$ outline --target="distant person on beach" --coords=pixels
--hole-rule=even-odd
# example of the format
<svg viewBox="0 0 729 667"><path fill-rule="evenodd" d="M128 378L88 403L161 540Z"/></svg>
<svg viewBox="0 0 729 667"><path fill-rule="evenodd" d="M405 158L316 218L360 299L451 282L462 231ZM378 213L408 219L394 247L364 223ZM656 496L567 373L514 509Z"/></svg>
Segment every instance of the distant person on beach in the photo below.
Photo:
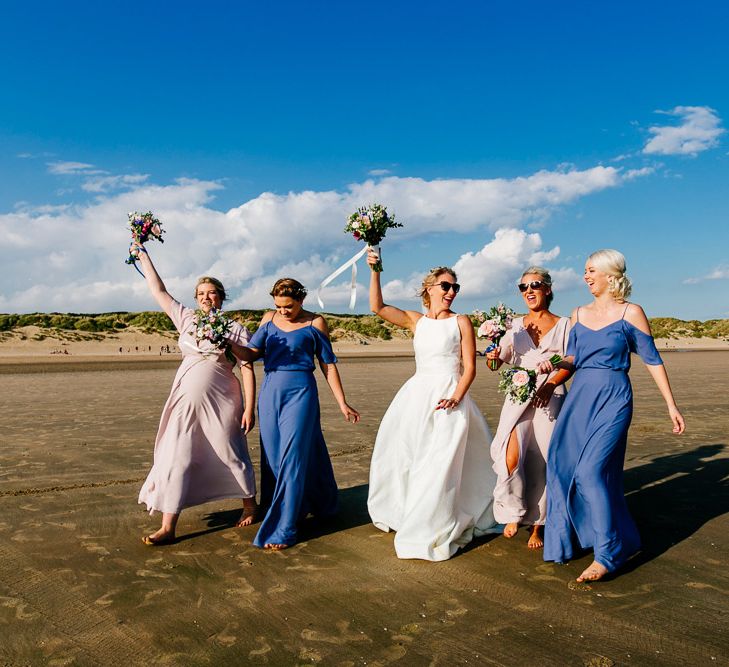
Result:
<svg viewBox="0 0 729 667"><path fill-rule="evenodd" d="M594 550L594 560L582 573L576 581L595 581L616 570L641 547L639 534L627 508L623 487L623 470L628 430L632 416L632 391L628 374L631 352L640 356L657 385L666 403L675 434L684 433L684 420L676 405L662 360L655 346L646 316L641 306L626 302L631 290L624 256L616 250L599 250L588 257L585 267L584 279L593 298L592 303L574 310L566 357L558 366L574 365L574 379L553 433L548 456L547 475L548 506L545 533L544 560L564 562L571 559L580 548ZM552 371L552 364L548 360L539 367L543 372Z"/></svg>
<svg viewBox="0 0 729 667"><path fill-rule="evenodd" d="M180 304L167 291L144 247L135 243L131 249L138 257L149 288L156 301L170 318L179 333L179 345L183 355L170 395L163 409L154 450L154 464L139 493L139 503L145 503L150 512L162 511L162 527L142 540L149 547L174 542L177 522L182 509L215 500L242 498L244 507L238 526L250 525L255 516L255 478L247 447L246 435L254 425L255 377L249 363L241 364L245 406L241 394L241 386L233 372L234 364L208 340L196 341L195 311ZM213 308L219 309L226 297L224 286L216 278L204 277L198 280L194 294L199 309L207 313ZM231 340L243 345L249 340L249 333L246 328L235 322L229 335Z"/></svg>
<svg viewBox="0 0 729 667"><path fill-rule="evenodd" d="M261 508L266 511L253 545L271 550L281 550L297 543L297 525L309 514L322 518L329 517L336 513L338 492L331 463L321 428L317 385L314 375L316 358L345 419L356 424L361 416L347 403L329 337L327 323L320 315L304 310L303 305L307 292L302 283L290 278L282 278L275 283L270 293L274 300L275 310L265 313L258 329L245 348L238 345L232 346L236 356L251 361L263 357L265 378L261 388L258 405L261 443Z"/></svg>
<svg viewBox="0 0 729 667"><path fill-rule="evenodd" d="M564 384L571 374L569 370L561 368L552 373L537 375L538 388L535 398L531 401L519 404L507 397L504 402L496 434L491 444L491 454L498 479L494 494L494 515L497 522L505 525L503 535L508 538L515 536L520 524L532 526L527 545L531 550L543 547L543 526L546 516L546 469L547 453L552 432L566 395ZM512 326L503 337L500 347L486 354L487 359L498 361L490 370L497 370L503 362L535 371L539 363L555 355L565 357L568 337L571 327L569 318L557 316L548 310L553 299L551 274L540 266L531 266L524 271L518 285L528 311L527 315L513 320Z"/></svg>
<svg viewBox="0 0 729 667"><path fill-rule="evenodd" d="M472 324L468 316L456 314L451 308L460 288L453 269L437 266L424 278L420 294L426 313L400 309L383 302L379 272L372 270L370 282L370 307L375 314L389 322L414 332L416 372L400 389L383 417L375 442L370 471L368 509L374 525L384 531L396 530L394 545L397 557L439 561L448 559L475 536L489 531L495 524L492 510L495 479L489 454L490 432L481 413L468 393L475 376L476 343ZM377 263L378 255L370 248L367 259L371 268Z"/></svg>

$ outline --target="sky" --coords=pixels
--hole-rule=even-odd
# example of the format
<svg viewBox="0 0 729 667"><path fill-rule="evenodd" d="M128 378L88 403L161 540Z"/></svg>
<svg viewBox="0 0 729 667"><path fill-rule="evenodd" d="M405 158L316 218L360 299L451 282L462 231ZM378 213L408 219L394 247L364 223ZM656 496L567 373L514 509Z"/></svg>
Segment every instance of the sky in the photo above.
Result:
<svg viewBox="0 0 729 667"><path fill-rule="evenodd" d="M129 242L127 211L151 210L164 222L165 244L148 243L148 249L171 294L191 306L195 278L210 273L224 281L230 297L227 308L260 308L270 305L269 289L277 277L295 276L311 290L307 305L317 310L316 288L323 279L362 247L342 232L348 214L363 204L382 203L405 227L391 231L382 246L386 301L418 310L415 290L432 265L453 265L463 286L455 307L463 312L501 302L525 310L515 286L525 266L536 263L549 267L555 280L554 311L563 314L591 299L581 279L586 256L599 248L617 248L625 254L635 300L650 315L702 320L729 317L729 84L728 4L717 2L476 2L220 2L158 1L151 3L27 2L3 4L0 28L0 251L3 255L0 312L97 312L156 309L142 278L124 262ZM347 311L350 275L346 272L321 292L327 312ZM356 312L367 312L366 264L360 263Z"/></svg>

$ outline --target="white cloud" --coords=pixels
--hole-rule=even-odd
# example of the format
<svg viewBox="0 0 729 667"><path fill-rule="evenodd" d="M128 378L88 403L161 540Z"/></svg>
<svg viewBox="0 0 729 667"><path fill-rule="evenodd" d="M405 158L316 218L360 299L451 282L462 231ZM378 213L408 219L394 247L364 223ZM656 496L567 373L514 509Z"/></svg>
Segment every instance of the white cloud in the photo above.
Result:
<svg viewBox="0 0 729 667"><path fill-rule="evenodd" d="M122 188L135 186L146 181L150 175L147 174L128 174L124 175L99 176L87 179L81 186L84 191L98 193L106 192L112 190L117 190Z"/></svg>
<svg viewBox="0 0 729 667"><path fill-rule="evenodd" d="M710 280L722 280L729 279L729 265L720 265L708 274L700 277L694 277L683 280L684 284L696 284Z"/></svg>
<svg viewBox="0 0 729 667"><path fill-rule="evenodd" d="M560 250L558 246L547 250L542 250L542 240L540 234L536 233L529 234L522 229L501 229L496 231L493 239L478 251L464 254L458 259L453 268L457 273L462 286L461 294L465 297L489 297L510 291L521 276L524 269L530 265L547 265L558 257ZM553 272L554 290L571 288L580 281L573 269L561 269Z"/></svg>
<svg viewBox="0 0 729 667"><path fill-rule="evenodd" d="M76 175L80 174L85 175L109 173L102 170L96 169L94 165L75 161L57 161L47 163L49 173L56 175Z"/></svg>
<svg viewBox="0 0 729 667"><path fill-rule="evenodd" d="M130 191L102 194L94 201L62 207L24 208L0 215L0 250L3 254L5 279L0 294L0 310L22 312L34 310L72 310L79 312L154 307L140 278L124 261L129 241L126 216L128 210L152 210L161 218L167 231L164 245L150 244L149 249L171 293L186 301L195 278L205 273L222 277L232 297L230 307L261 307L269 304L268 290L276 277L293 274L314 291L320 280L361 247L341 232L347 215L361 203L384 202L406 225L390 235L394 258L404 242L436 232L457 233L499 230L496 238L481 251L463 256L459 262L468 267L470 293L484 295L497 283L511 287L525 261L534 256L545 262L555 258L559 249L542 249L540 236L513 229L548 217L557 208L595 192L620 185L629 175L616 168L600 166L585 170L545 171L514 179L426 179L390 177L353 184L343 191L303 191L279 195L266 192L226 212L215 210L210 203L220 183L185 179L166 186L129 182ZM345 306L348 295L344 277L325 291L325 305ZM410 289L405 278L400 289L394 282L385 287L388 294ZM94 167L76 163L59 169L83 171ZM496 250L510 250L505 259L496 257ZM499 266L503 267L498 276L489 265Z"/></svg>
<svg viewBox="0 0 729 667"><path fill-rule="evenodd" d="M369 176L377 177L384 176L388 175L392 173L391 171L392 170L380 168L382 169L372 169L367 172Z"/></svg>
<svg viewBox="0 0 729 667"><path fill-rule="evenodd" d="M642 149L645 154L680 155L695 155L717 145L719 136L726 131L720 127L721 120L716 111L710 107L702 106L678 106L671 110L663 112L656 112L679 117L682 123L677 126L653 126L648 129L653 136Z"/></svg>

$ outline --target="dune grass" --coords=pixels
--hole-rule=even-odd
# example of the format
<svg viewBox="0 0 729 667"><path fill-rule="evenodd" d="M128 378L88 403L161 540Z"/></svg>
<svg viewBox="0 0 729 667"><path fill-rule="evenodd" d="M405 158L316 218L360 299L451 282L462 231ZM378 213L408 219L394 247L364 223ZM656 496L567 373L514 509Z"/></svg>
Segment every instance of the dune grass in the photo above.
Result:
<svg viewBox="0 0 729 667"><path fill-rule="evenodd" d="M172 321L163 313L156 311L114 312L93 314L57 313L0 314L0 333L11 333L26 326L36 326L43 330L39 335L52 335L63 338L73 337L72 332L92 339L128 329L149 333L169 334L175 331ZM409 333L372 315L331 314L327 313L326 318L334 340L349 337L382 340L409 337ZM649 320L655 337L668 339L681 337L729 339L729 319L716 319L704 321L659 317ZM265 310L232 310L226 312L253 332L257 329Z"/></svg>

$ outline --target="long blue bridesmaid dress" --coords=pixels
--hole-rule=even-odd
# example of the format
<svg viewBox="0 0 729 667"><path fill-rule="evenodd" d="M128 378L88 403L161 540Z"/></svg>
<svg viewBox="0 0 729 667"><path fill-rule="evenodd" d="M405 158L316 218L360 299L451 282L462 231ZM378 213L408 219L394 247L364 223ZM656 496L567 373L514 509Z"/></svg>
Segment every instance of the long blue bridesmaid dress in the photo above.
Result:
<svg viewBox="0 0 729 667"><path fill-rule="evenodd" d="M261 505L267 512L253 543L260 548L268 544L293 545L297 540L297 523L310 513L317 516L330 516L337 510L337 488L331 463L321 429L317 384L314 375L314 357L329 365L337 361L328 338L312 325L290 331L282 330L271 320L260 327L250 340L247 346L260 350L263 354L265 378L260 391L258 405L261 446Z"/></svg>
<svg viewBox="0 0 729 667"><path fill-rule="evenodd" d="M595 560L612 572L640 549L640 536L628 510L623 487L623 470L628 430L632 416L632 389L628 375L631 351L637 353L647 365L659 365L663 363L652 338L622 318L595 331L580 323L578 309L576 325L571 329L566 355L574 355L575 376L551 438L547 466L547 511L545 531L544 561L564 562L572 558L575 550L593 548Z"/></svg>

